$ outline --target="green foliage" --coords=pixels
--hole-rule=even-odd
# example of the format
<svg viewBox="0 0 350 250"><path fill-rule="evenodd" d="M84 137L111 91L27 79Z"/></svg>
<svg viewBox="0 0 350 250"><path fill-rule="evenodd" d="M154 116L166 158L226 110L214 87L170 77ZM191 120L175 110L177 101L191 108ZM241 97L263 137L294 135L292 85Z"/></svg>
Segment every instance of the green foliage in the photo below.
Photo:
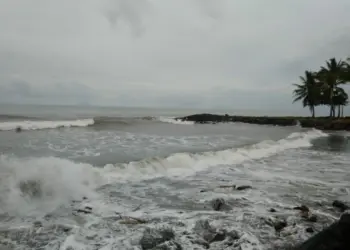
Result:
<svg viewBox="0 0 350 250"><path fill-rule="evenodd" d="M315 116L315 107L321 105L328 105L330 108L330 116L335 117L335 107L338 107L338 117L341 116L341 107L342 107L348 104L348 95L339 85L350 82L350 58L348 59L348 63L342 60L337 61L335 58L331 58L330 60L326 61L326 65L321 67L318 72L305 71L305 76L300 77L301 84L293 84L296 88L293 92L294 100L292 102L301 101L303 106L309 108L313 117Z"/></svg>

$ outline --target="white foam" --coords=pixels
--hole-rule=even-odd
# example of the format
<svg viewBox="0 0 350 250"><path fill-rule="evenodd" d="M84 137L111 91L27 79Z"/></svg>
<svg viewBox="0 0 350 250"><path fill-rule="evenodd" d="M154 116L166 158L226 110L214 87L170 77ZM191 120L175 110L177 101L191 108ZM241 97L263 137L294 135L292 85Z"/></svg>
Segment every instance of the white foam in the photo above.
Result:
<svg viewBox="0 0 350 250"><path fill-rule="evenodd" d="M58 206L73 199L80 199L84 196L93 196L95 188L105 183L104 180L98 168L93 168L90 164L77 163L67 160L52 157L32 158L18 158L2 155L0 158L0 212L3 208L7 212L15 212L25 214L53 210ZM22 184L27 185L21 189Z"/></svg>
<svg viewBox="0 0 350 250"><path fill-rule="evenodd" d="M4 122L0 122L0 131L5 131L14 130L19 127L23 130L34 130L47 129L51 129L63 127L84 127L95 124L93 119L83 119L82 120L78 120L56 121L26 121Z"/></svg>
<svg viewBox="0 0 350 250"><path fill-rule="evenodd" d="M174 117L158 117L159 121L166 123L176 124L183 125L192 125L195 123L192 121L186 121L178 120Z"/></svg>
<svg viewBox="0 0 350 250"><path fill-rule="evenodd" d="M264 141L254 145L247 147L223 150L224 151L208 152L199 154L181 153L174 154L166 158L156 158L146 159L141 161L115 165L109 164L105 168L109 173L108 177L114 179L144 179L157 177L167 175L165 176L181 177L195 173L195 172L205 170L211 166L233 164L239 164L245 161L260 159L274 155L285 150L311 146L311 140L320 137L328 136L328 135L316 129L301 133L294 133L284 139L277 141Z"/></svg>
<svg viewBox="0 0 350 250"><path fill-rule="evenodd" d="M20 159L4 155L0 156L0 211L26 213L45 210L45 211L54 209L58 206L73 199L79 199L84 196L91 196L95 195L95 188L108 183L114 183L120 181L127 181L145 179L149 179L161 176L178 177L182 178L187 175L191 175L199 171L205 170L213 166L238 164L243 162L267 157L276 154L285 150L311 146L310 140L319 137L328 135L316 130L312 130L304 133L293 134L286 138L278 141L266 141L247 147L195 154L185 153L177 153L165 158L156 158L146 159L141 161L124 164L107 165L103 168L98 168L86 163L78 163L63 159L52 157L30 158L24 158ZM27 182L34 183L41 191L40 197L30 197L21 190L20 184ZM31 202L34 198L36 202Z"/></svg>

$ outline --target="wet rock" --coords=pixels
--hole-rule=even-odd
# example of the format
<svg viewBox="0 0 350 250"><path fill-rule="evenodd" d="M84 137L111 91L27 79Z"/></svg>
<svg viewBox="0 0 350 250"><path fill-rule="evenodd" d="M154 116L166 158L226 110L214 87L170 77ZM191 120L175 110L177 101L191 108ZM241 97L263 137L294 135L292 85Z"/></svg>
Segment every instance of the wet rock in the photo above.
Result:
<svg viewBox="0 0 350 250"><path fill-rule="evenodd" d="M224 231L218 231L209 224L208 220L201 220L197 221L194 228L194 232L201 236L204 240L206 242L210 244L210 243L218 241L222 241L225 240L226 236L226 232Z"/></svg>
<svg viewBox="0 0 350 250"><path fill-rule="evenodd" d="M273 208L269 209L269 213L270 212L274 213L277 212L277 210Z"/></svg>
<svg viewBox="0 0 350 250"><path fill-rule="evenodd" d="M216 229L211 226L208 220L198 220L200 221L196 221L195 225L193 230L198 234L200 234L205 231L207 231L215 233L216 231Z"/></svg>
<svg viewBox="0 0 350 250"><path fill-rule="evenodd" d="M307 229L306 227L306 232L310 233L314 233L314 229L310 227L308 227Z"/></svg>
<svg viewBox="0 0 350 250"><path fill-rule="evenodd" d="M343 212L349 209L349 206L343 202L338 200L335 200L332 204L332 206L337 208L340 209L341 212Z"/></svg>
<svg viewBox="0 0 350 250"><path fill-rule="evenodd" d="M87 214L91 214L93 212L90 210L78 209L73 211L75 211L75 212Z"/></svg>
<svg viewBox="0 0 350 250"><path fill-rule="evenodd" d="M230 237L230 240L234 240L232 241L240 239L241 236L240 235L238 231L234 230L227 232L226 235L229 239Z"/></svg>
<svg viewBox="0 0 350 250"><path fill-rule="evenodd" d="M350 212L347 212L343 214L342 215L340 219L340 223L343 225L345 225L350 226Z"/></svg>
<svg viewBox="0 0 350 250"><path fill-rule="evenodd" d="M151 249L154 250L183 250L182 246L178 243L174 241L170 241L163 243Z"/></svg>
<svg viewBox="0 0 350 250"><path fill-rule="evenodd" d="M211 205L213 209L213 210L218 211L228 210L230 209L229 205L227 205L226 201L222 198L216 198L211 201Z"/></svg>
<svg viewBox="0 0 350 250"><path fill-rule="evenodd" d="M33 224L34 227L42 227L43 225L41 221L35 221Z"/></svg>
<svg viewBox="0 0 350 250"><path fill-rule="evenodd" d="M242 185L244 186L238 186L237 185L236 190L242 191L240 190L252 189L252 186L246 185Z"/></svg>
<svg viewBox="0 0 350 250"><path fill-rule="evenodd" d="M308 207L304 205L296 207L292 208L295 210L299 210L303 212L309 212L310 211Z"/></svg>
<svg viewBox="0 0 350 250"><path fill-rule="evenodd" d="M307 240L295 249L298 250L313 250L317 249L332 250L337 250L350 249L350 213L344 213L339 220Z"/></svg>
<svg viewBox="0 0 350 250"><path fill-rule="evenodd" d="M19 125L18 128L17 126L15 130L16 132L17 133L23 132L22 131L22 129Z"/></svg>
<svg viewBox="0 0 350 250"><path fill-rule="evenodd" d="M210 248L210 244L206 241L202 239L196 239L192 241L191 240L192 244L194 244L204 247L205 249L209 249Z"/></svg>
<svg viewBox="0 0 350 250"><path fill-rule="evenodd" d="M284 228L287 226L287 222L283 220L279 220L281 221L277 221L274 223L274 227L277 232L279 232Z"/></svg>
<svg viewBox="0 0 350 250"><path fill-rule="evenodd" d="M307 220L310 222L317 222L317 218L318 219L316 215L313 215L309 216Z"/></svg>
<svg viewBox="0 0 350 250"><path fill-rule="evenodd" d="M222 231L220 232L218 232L214 234L211 238L211 239L208 240L209 243L220 241L224 241L226 238L226 233Z"/></svg>
<svg viewBox="0 0 350 250"><path fill-rule="evenodd" d="M175 235L172 229L166 228L162 229L146 228L140 241L140 245L143 250L152 249L163 243L174 239Z"/></svg>

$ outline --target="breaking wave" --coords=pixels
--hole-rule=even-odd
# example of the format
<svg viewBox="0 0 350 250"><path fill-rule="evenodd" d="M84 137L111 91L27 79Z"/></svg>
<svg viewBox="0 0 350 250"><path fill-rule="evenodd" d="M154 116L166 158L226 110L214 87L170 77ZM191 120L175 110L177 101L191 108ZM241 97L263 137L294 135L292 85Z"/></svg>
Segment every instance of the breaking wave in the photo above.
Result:
<svg viewBox="0 0 350 250"><path fill-rule="evenodd" d="M108 164L102 168L95 167L86 163L79 163L64 159L52 157L30 158L17 158L4 155L0 156L0 213L3 208L6 212L20 209L23 213L29 213L26 211L21 210L29 206L21 206L33 199L46 201L45 205L35 202L31 212L40 209L53 209L64 201L75 199L94 194L94 190L101 185L123 181L150 179L163 176L172 177L180 177L192 175L197 172L206 170L214 166L239 164L248 161L256 160L275 155L286 150L312 146L311 140L328 135L320 131L314 129L307 132L294 133L283 139L276 141L263 141L253 145L225 150L200 153L177 153L164 158L153 158L127 163Z"/></svg>
<svg viewBox="0 0 350 250"><path fill-rule="evenodd" d="M151 123L165 123L186 125L190 125L194 124L193 122L176 120L176 118L166 117L153 117L147 116L149 117L97 117L88 119L70 120L52 120L54 121L37 120L33 119L29 120L9 120L0 122L0 131L6 131L15 130L19 128L22 130L30 130L53 129L65 127L85 127L89 126L100 127L114 126L112 127L124 126L128 126L140 124Z"/></svg>
<svg viewBox="0 0 350 250"><path fill-rule="evenodd" d="M34 120L28 121L12 121L0 122L0 131L6 131L15 130L19 128L22 130L33 130L48 129L52 129L66 127L84 127L89 126L94 124L94 120L92 119L81 119L83 120L51 121L32 121Z"/></svg>

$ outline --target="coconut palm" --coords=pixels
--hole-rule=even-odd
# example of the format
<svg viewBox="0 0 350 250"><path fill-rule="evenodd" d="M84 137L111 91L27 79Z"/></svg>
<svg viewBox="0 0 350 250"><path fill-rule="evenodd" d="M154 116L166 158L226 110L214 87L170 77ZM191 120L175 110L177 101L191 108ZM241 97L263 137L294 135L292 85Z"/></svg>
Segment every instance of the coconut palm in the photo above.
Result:
<svg viewBox="0 0 350 250"><path fill-rule="evenodd" d="M321 67L321 70L317 73L317 77L320 82L322 82L322 88L323 90L327 89L329 94L329 99L327 99L331 102L329 103L330 107L330 117L334 117L335 115L335 107L333 101L334 92L337 85L341 84L346 82L346 78L345 80L343 76L346 70L347 66L346 62L341 60L338 61L334 58L332 58L328 61L326 61L326 65L325 67Z"/></svg>
<svg viewBox="0 0 350 250"><path fill-rule="evenodd" d="M294 102L302 100L303 107L309 107L312 117L315 117L315 106L319 105L320 86L315 77L315 73L309 71L305 71L305 76L300 76L301 84L293 84L296 88L293 93L294 97Z"/></svg>
<svg viewBox="0 0 350 250"><path fill-rule="evenodd" d="M348 95L343 88L337 87L336 87L334 91L333 102L333 103L337 108L338 106L338 118L342 116L343 116L343 107L348 104Z"/></svg>

